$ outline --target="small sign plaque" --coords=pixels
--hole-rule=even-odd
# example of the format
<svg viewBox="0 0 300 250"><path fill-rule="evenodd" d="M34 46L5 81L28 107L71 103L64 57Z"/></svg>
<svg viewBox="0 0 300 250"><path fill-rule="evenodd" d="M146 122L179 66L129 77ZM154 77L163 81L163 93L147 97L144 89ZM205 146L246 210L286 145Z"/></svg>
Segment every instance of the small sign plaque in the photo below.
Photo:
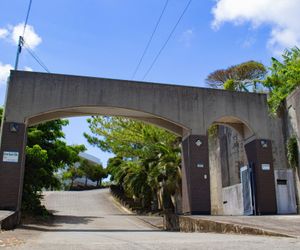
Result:
<svg viewBox="0 0 300 250"><path fill-rule="evenodd" d="M264 171L269 171L270 169L270 164L261 164L261 169Z"/></svg>
<svg viewBox="0 0 300 250"><path fill-rule="evenodd" d="M17 163L19 159L19 152L5 151L3 153L3 162L8 162Z"/></svg>
<svg viewBox="0 0 300 250"><path fill-rule="evenodd" d="M204 164L200 163L198 163L197 166L197 168L204 168Z"/></svg>

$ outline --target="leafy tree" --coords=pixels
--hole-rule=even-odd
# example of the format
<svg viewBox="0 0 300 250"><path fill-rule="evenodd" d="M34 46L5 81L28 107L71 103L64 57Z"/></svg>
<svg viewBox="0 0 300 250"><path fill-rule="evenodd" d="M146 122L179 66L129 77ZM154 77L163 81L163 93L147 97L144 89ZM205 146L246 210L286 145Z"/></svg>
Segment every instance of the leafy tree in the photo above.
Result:
<svg viewBox="0 0 300 250"><path fill-rule="evenodd" d="M97 182L96 186L102 186L102 179L107 178L108 175L106 169L105 170L101 164L94 164L93 166L91 175L89 177L92 181Z"/></svg>
<svg viewBox="0 0 300 250"><path fill-rule="evenodd" d="M113 181L118 185L120 185L128 196L140 200L141 206L145 209L149 209L152 203L156 201L160 202L161 207L166 209L170 208L174 209L175 204L172 201L172 196L180 194L180 163L181 161L179 143L176 136L162 129L140 122L118 117L94 117L88 120L89 125L92 134L85 134L85 136L91 144L97 146L103 150L114 153L117 156L109 160L107 169Z"/></svg>
<svg viewBox="0 0 300 250"><path fill-rule="evenodd" d="M74 184L74 180L77 178L81 178L84 174L82 170L76 166L74 165L70 165L69 167L68 165L67 171L63 173L63 179L66 180L71 180L70 189L72 188Z"/></svg>
<svg viewBox="0 0 300 250"><path fill-rule="evenodd" d="M270 74L263 83L269 90L269 95L268 102L272 113L275 114L282 102L296 87L300 85L300 48L295 47L290 50L286 50L282 57L282 62L272 57L272 64L270 68Z"/></svg>
<svg viewBox="0 0 300 250"><path fill-rule="evenodd" d="M80 165L79 167L83 174L84 177L85 175L85 186L87 186L87 182L93 174L93 164L89 162L89 161L85 159L81 159L80 161Z"/></svg>
<svg viewBox="0 0 300 250"><path fill-rule="evenodd" d="M68 124L68 120L57 120L53 121L47 122L28 129L28 139L26 149L25 171L22 209L27 212L37 214L42 214L45 212L45 208L41 205L42 189L56 189L60 188L60 182L54 173L59 169L63 168L67 165L71 165L75 162L79 160L78 153L86 149L83 145L73 146L69 146L63 141L64 135L62 131L62 127Z"/></svg>
<svg viewBox="0 0 300 250"><path fill-rule="evenodd" d="M232 66L226 69L217 70L208 75L206 81L209 86L216 88L223 88L229 90L242 91L249 92L251 87L254 92L258 91L258 85L265 76L267 71L264 65L258 62L254 61L249 61L236 65Z"/></svg>

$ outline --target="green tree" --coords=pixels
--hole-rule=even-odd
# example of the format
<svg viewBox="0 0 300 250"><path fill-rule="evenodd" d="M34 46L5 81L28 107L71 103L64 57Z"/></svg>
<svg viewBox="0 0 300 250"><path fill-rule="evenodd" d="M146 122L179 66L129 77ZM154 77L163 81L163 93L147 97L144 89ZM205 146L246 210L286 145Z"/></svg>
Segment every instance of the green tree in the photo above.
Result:
<svg viewBox="0 0 300 250"><path fill-rule="evenodd" d="M109 160L107 168L112 180L117 184L121 186L127 195L141 201L141 204L144 209L149 209L152 203L161 199L161 208L174 208L172 198L178 190L180 175L180 150L178 140L176 136L162 129L140 122L118 117L94 117L88 120L92 135L84 134L91 144L100 147L102 150L114 153L117 156Z"/></svg>
<svg viewBox="0 0 300 250"><path fill-rule="evenodd" d="M272 64L270 68L270 74L264 82L265 87L269 88L269 95L268 102L272 113L275 114L282 102L296 87L300 85L300 48L295 47L290 50L286 50L282 57L282 62L272 57Z"/></svg>
<svg viewBox="0 0 300 250"><path fill-rule="evenodd" d="M267 72L267 70L264 65L258 62L254 61L248 61L243 63L226 68L228 69L223 69L217 70L208 75L206 81L208 85L214 88L223 88L228 90L243 91L248 92L252 89L253 93L259 91L261 86L260 82L263 80Z"/></svg>
<svg viewBox="0 0 300 250"><path fill-rule="evenodd" d="M28 137L26 149L25 174L24 179L24 184L22 206L23 211L36 214L42 214L45 212L45 208L41 205L42 191L44 189L56 189L60 188L61 183L55 175L55 172L59 169L63 168L67 165L71 165L75 162L79 160L78 153L86 149L83 145L76 146L69 146L63 141L64 135L62 131L62 127L68 124L68 120L56 120L37 125L37 126L28 128Z"/></svg>
<svg viewBox="0 0 300 250"><path fill-rule="evenodd" d="M96 185L98 186L102 186L102 180L108 176L106 169L103 168L102 164L94 164L93 166L91 176L90 174L89 179L97 183Z"/></svg>
<svg viewBox="0 0 300 250"><path fill-rule="evenodd" d="M66 170L63 174L63 179L66 180L71 180L70 189L72 189L74 184L74 180L77 178L81 178L84 174L82 170L78 167L74 165L70 165L69 167L68 165L67 172Z"/></svg>
<svg viewBox="0 0 300 250"><path fill-rule="evenodd" d="M80 159L80 164L79 168L80 168L82 172L84 177L85 177L85 187L87 187L87 183L88 179L90 179L93 175L93 164L88 161L89 160L84 159Z"/></svg>

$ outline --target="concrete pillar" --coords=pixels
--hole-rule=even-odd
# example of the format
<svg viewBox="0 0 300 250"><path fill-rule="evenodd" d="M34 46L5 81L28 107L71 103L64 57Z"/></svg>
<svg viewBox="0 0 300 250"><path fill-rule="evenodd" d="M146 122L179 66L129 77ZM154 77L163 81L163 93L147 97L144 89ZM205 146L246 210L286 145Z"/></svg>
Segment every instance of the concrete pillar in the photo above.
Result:
<svg viewBox="0 0 300 250"><path fill-rule="evenodd" d="M272 145L270 140L265 140L262 139L258 140L254 140L246 144L245 148L249 164L253 166L254 174L255 194L256 212L258 215L262 214L276 214L277 212L276 196L275 187L274 172L272 152Z"/></svg>
<svg viewBox="0 0 300 250"><path fill-rule="evenodd" d="M209 167L208 144L208 137L205 135L190 135L184 139L182 143L182 157L183 155L182 164L182 206L184 214L211 214L210 193L210 182Z"/></svg>
<svg viewBox="0 0 300 250"><path fill-rule="evenodd" d="M223 215L223 200L222 191L223 193L222 184L222 174L221 155L220 140L217 134L215 135L211 135L208 140L209 144L209 162L210 182L211 204L211 214L214 215Z"/></svg>
<svg viewBox="0 0 300 250"><path fill-rule="evenodd" d="M26 133L26 124L21 123L4 122L2 129L0 153L0 210L7 210L20 211L23 187L24 170L25 158L25 150L27 134Z"/></svg>

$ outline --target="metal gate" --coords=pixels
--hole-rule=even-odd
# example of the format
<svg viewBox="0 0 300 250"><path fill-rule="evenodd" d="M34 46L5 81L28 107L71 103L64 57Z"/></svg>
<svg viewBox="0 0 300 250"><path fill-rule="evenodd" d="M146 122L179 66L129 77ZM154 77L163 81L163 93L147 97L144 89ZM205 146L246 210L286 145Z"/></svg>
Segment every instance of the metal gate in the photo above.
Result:
<svg viewBox="0 0 300 250"><path fill-rule="evenodd" d="M240 170L240 174L242 186L243 198L244 211L244 215L251 215L255 214L255 202L253 188L254 190L253 179L254 177L253 172L251 167L247 166L243 166Z"/></svg>

